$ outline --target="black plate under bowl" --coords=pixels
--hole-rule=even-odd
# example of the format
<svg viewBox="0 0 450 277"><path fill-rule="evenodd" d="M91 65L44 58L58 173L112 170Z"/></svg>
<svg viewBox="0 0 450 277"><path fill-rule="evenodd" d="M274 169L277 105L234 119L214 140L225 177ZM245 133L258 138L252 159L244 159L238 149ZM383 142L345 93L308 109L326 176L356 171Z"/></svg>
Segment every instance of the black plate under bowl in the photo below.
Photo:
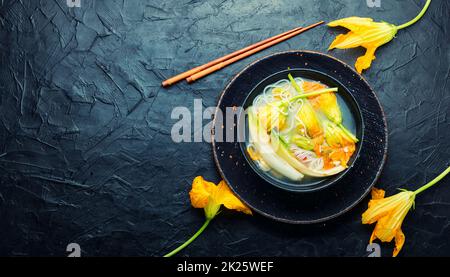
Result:
<svg viewBox="0 0 450 277"><path fill-rule="evenodd" d="M215 116L212 145L215 162L222 177L238 197L256 212L278 221L296 224L307 224L321 222L334 218L348 211L363 199L370 191L380 174L386 158L387 148L387 131L386 122L382 108L374 92L366 81L348 65L331 56L315 52L305 51L288 51L271 55L261 59L247 66L231 80L220 96ZM228 141L217 136L236 129L235 122L228 122L224 120L218 125L218 118L222 118L226 111L234 107L243 107L249 94L261 81L274 74L284 71L290 68L294 68L300 71L318 72L335 80L344 87L352 96L360 110L363 129L361 135L363 139L359 144L358 158L354 160L351 168L330 186L323 189L307 193L294 193L274 186L259 176L248 163L237 138ZM218 127L225 131L218 133Z"/></svg>
<svg viewBox="0 0 450 277"><path fill-rule="evenodd" d="M275 73L269 76L256 85L248 95L244 101L244 109L240 110L241 114L237 117L246 116L245 110L252 105L254 98L261 94L265 87L283 79L288 79L287 75L291 74L294 78L299 77L321 82L329 87L337 87L338 91L336 95L342 111L343 117L343 124L353 132L359 140L356 146L355 152L350 159L348 163L348 168L338 174L328 177L313 177L305 176L301 181L293 181L286 178L275 176L270 172L266 172L260 169L256 164L249 156L246 150L247 144L245 141L240 142L241 149L247 162L258 175L266 181L279 188L292 192L311 192L326 188L334 184L344 176L352 167L355 160L359 157L360 145L363 140L364 126L362 117L362 113L356 101L346 86L335 79L333 77L311 69L295 69L292 68ZM246 136L248 139L248 127L246 123ZM248 122L246 117L245 122Z"/></svg>

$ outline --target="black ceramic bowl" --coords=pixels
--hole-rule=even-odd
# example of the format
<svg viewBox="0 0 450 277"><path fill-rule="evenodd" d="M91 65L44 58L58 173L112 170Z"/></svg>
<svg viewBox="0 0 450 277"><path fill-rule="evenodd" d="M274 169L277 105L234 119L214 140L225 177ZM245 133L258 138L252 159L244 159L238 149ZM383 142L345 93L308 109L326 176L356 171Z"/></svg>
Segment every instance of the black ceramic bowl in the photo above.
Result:
<svg viewBox="0 0 450 277"><path fill-rule="evenodd" d="M278 176L271 171L263 171L257 165L249 156L246 150L247 142L240 142L241 149L247 162L258 175L266 181L279 188L292 192L310 192L319 190L330 186L335 183L345 175L351 169L354 162L358 157L360 149L359 145L363 142L364 126L361 111L356 101L352 95L348 90L346 86L333 77L315 70L305 69L289 69L278 72L265 78L254 87L248 95L244 102L244 108L245 110L252 105L254 98L262 93L265 87L278 81L283 79L287 79L288 73L295 77L299 77L321 82L329 87L337 87L338 91L336 94L341 111L343 115L343 125L355 134L359 141L356 145L356 149L348 163L348 168L341 172L335 175L327 177L315 177L305 176L301 181L294 181ZM248 139L248 132L246 129L247 137ZM247 117L245 121L247 124ZM239 116L245 116L244 114Z"/></svg>
<svg viewBox="0 0 450 277"><path fill-rule="evenodd" d="M297 224L308 224L322 222L336 217L348 211L363 199L370 191L380 174L386 159L387 147L387 128L384 113L376 95L366 80L350 66L335 58L325 54L308 51L287 51L269 55L250 64L233 77L223 91L219 98L214 121L213 138L212 143L214 159L219 172L234 193L255 212L278 221ZM293 75L310 77L341 88L339 93L352 108L352 113L356 120L355 131L360 141L350 167L346 172L316 184L308 184L309 193L295 193L285 188L281 188L271 181L257 173L253 168L241 146L240 142L236 140L230 141L219 139L220 135L216 130L232 130L236 128L234 123L224 122L220 124L218 119L229 107L241 107L249 104L254 90L264 82L271 82L281 78L286 78L285 74L290 67Z"/></svg>

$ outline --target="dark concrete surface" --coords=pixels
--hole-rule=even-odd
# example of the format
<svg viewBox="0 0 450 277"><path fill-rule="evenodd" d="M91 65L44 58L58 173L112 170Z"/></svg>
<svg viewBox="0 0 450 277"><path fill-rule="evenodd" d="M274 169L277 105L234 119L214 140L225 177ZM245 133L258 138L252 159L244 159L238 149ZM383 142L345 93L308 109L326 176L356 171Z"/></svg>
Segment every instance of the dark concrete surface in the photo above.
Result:
<svg viewBox="0 0 450 277"><path fill-rule="evenodd" d="M223 0L117 1L81 0L81 8L67 8L66 0L20 1L2 0L0 7L0 255L66 256L66 244L73 242L80 244L83 256L160 256L177 246L197 230L204 220L203 211L191 208L188 196L191 180L199 174L212 181L219 181L209 143L173 143L169 134L175 121L170 116L173 107L186 106L193 111L193 100L201 98L205 107L215 105L220 92L233 75L247 64L259 57L282 50L303 49L325 52L335 35L343 31L322 26L233 65L191 85L181 83L168 89L160 88L160 82L167 77L293 27L355 15L401 24L415 16L424 4L424 0L381 0L381 8L368 8L365 0L301 1ZM386 113L389 131L389 148L388 159L378 185L392 195L398 187L414 189L442 171L450 160L449 94L450 56L449 48L450 1L433 0L428 12L419 23L398 33L397 38L377 51L373 65L364 75L377 93ZM289 256L363 256L373 226L361 226L360 218L368 199L334 222L311 226L294 226L277 223L256 215L251 217L231 212L223 212L197 241L180 254L187 256ZM402 226L407 240L400 256L450 256L450 178L421 195ZM351 64L363 50L335 50L331 54ZM393 244L382 244L382 252L386 257L391 254Z"/></svg>

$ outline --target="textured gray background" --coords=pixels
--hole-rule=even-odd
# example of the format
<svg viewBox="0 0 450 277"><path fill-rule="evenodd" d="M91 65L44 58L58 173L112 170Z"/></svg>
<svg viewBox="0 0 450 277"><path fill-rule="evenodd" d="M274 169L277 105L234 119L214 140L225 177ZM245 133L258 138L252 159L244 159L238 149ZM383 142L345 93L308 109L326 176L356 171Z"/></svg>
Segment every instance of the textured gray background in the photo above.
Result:
<svg viewBox="0 0 450 277"><path fill-rule="evenodd" d="M219 181L208 143L172 143L170 111L177 106L186 105L193 111L193 99L202 98L205 106L214 106L220 92L231 77L246 64L262 56L281 50L304 49L325 52L336 34L343 32L322 26L233 65L191 85L181 83L168 89L161 89L160 82L165 78L262 39L301 25L355 15L401 24L415 16L426 1L381 0L382 8L368 8L365 0L301 1L211 0L142 1L134 0L106 1L82 0L82 8L68 9L64 0L2 0L0 7L0 255L66 255L65 248L70 241L80 243L84 255L162 255L179 244L199 228L204 219L202 211L191 208L188 196L191 181L197 174L213 181ZM449 96L450 62L449 41L450 13L449 0L434 0L421 23L401 31L394 40L377 51L377 59L365 76L377 93L386 113L389 131L389 149L388 160L378 185L392 194L398 186L413 189L429 180L445 168L450 156ZM192 256L278 255L313 256L360 256L365 254L365 248L373 227L360 225L360 217L367 204L367 199L346 215L333 222L312 226L293 226L276 223L259 216L251 217L230 212L222 213L200 238L181 254ZM408 215L403 227L406 238L402 256L435 256L450 255L450 177L417 198L416 209ZM332 55L352 64L363 50L332 51ZM382 244L383 255L391 255L392 245Z"/></svg>

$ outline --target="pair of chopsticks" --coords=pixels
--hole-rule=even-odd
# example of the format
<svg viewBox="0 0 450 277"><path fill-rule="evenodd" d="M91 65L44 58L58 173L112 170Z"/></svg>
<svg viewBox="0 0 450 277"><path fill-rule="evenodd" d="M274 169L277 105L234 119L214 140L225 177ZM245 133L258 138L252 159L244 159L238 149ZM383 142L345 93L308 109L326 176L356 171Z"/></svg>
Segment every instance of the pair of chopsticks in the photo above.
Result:
<svg viewBox="0 0 450 277"><path fill-rule="evenodd" d="M324 20L303 28L299 27L283 33L264 40L244 48L222 57L207 63L184 72L168 79L162 82L162 87L167 87L181 80L185 79L189 84L197 80L223 68L231 64L272 46L295 36L313 28L324 23Z"/></svg>

